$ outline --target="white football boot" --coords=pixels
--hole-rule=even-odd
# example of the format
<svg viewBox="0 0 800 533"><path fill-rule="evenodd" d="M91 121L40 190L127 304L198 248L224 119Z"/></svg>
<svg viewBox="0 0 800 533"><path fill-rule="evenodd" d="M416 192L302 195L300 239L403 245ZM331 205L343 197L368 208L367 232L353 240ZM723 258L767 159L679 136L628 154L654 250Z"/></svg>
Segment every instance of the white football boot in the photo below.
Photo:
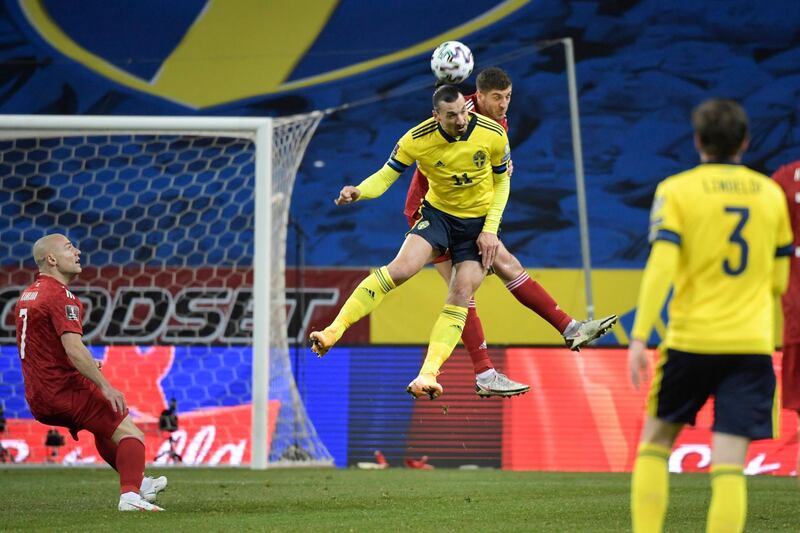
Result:
<svg viewBox="0 0 800 533"><path fill-rule="evenodd" d="M167 489L168 481L166 477L162 476L155 478L148 476L144 477L140 489L140 496L149 502L154 503L159 493Z"/></svg>
<svg viewBox="0 0 800 533"><path fill-rule="evenodd" d="M494 396L503 397L511 397L523 394L530 390L530 386L523 383L513 381L503 374L495 371L492 377L484 383L480 378L476 378L476 392L479 397L490 397Z"/></svg>
<svg viewBox="0 0 800 533"><path fill-rule="evenodd" d="M137 493L133 492L128 492L120 495L118 507L118 511L164 511L164 509L147 501Z"/></svg>
<svg viewBox="0 0 800 533"><path fill-rule="evenodd" d="M573 351L580 351L580 349L609 331L617 321L617 315L612 315L596 320L589 320L579 321L577 330L564 337L566 345Z"/></svg>

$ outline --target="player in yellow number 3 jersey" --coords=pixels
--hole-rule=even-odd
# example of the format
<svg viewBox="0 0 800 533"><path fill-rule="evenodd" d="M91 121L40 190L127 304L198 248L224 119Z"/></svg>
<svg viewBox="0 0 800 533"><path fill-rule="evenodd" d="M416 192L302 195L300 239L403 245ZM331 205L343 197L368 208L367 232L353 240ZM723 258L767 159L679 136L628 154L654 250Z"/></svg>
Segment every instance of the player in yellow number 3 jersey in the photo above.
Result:
<svg viewBox="0 0 800 533"><path fill-rule="evenodd" d="M628 357L632 382L637 388L648 365L644 347L672 283L674 287L665 341L662 348L647 402L647 415L632 476L632 519L634 532L661 532L668 500L668 459L674 442L684 425L694 423L697 413L710 396L715 396L711 469L711 498L707 521L707 532L731 532L744 530L747 496L743 467L750 440L773 438L777 413L772 355L775 347L773 315L774 297L786 291L792 238L786 201L779 186L768 178L739 164L748 143L748 121L744 110L733 101L711 99L697 107L692 114L695 144L703 164L664 180L656 190L651 217L650 239L652 248L643 278Z"/></svg>
<svg viewBox="0 0 800 533"><path fill-rule="evenodd" d="M461 337L467 314L468 303L493 263L499 246L497 234L510 189L507 170L510 154L507 135L503 127L487 117L468 111L464 97L455 87L446 85L437 89L433 96L433 117L412 128L401 138L384 166L357 186L344 186L335 202L339 205L381 196L404 170L416 161L421 171L428 177L430 186L421 208L421 217L409 232L395 259L363 280L345 303L333 323L323 330L311 332L312 350L322 357L351 325L371 312L381 301L385 294L410 278L436 257L449 250L454 268L445 305L433 327L426 357L418 377L406 389L414 398L425 396L435 400L444 391L435 378L437 373Z"/></svg>

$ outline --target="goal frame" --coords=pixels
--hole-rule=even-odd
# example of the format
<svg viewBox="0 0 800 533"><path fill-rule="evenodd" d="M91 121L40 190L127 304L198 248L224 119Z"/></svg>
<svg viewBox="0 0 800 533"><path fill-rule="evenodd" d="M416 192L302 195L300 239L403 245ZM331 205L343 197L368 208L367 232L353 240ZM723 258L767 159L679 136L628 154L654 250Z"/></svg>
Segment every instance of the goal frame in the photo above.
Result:
<svg viewBox="0 0 800 533"><path fill-rule="evenodd" d="M251 431L251 469L266 470L268 463L267 436L267 406L269 394L271 322L270 318L271 286L271 266L269 257L272 231L272 155L274 119L249 117L92 116L49 115L1 115L0 120L0 139L67 136L77 134L129 134L220 135L250 140L254 143L255 157L254 207L255 211L253 270L253 323L259 325L252 330L252 408Z"/></svg>

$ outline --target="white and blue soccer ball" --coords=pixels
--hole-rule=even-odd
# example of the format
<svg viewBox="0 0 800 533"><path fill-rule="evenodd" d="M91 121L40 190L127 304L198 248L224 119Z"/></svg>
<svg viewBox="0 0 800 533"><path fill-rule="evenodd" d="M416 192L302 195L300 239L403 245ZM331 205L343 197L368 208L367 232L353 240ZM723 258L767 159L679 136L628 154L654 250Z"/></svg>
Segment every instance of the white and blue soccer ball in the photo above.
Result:
<svg viewBox="0 0 800 533"><path fill-rule="evenodd" d="M468 78L473 71L474 63L473 55L469 47L458 41L446 41L438 46L434 51L431 58L431 68L435 76L439 82L453 84L462 82Z"/></svg>

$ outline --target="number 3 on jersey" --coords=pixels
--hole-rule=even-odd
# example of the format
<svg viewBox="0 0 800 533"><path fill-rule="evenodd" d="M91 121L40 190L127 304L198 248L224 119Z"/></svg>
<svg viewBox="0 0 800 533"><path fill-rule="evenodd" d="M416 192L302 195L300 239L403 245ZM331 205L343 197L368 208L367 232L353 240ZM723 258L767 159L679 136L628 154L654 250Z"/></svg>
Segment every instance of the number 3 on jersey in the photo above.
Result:
<svg viewBox="0 0 800 533"><path fill-rule="evenodd" d="M22 324L22 328L20 338L20 345L19 347L20 359L24 359L25 357L26 338L27 328L27 316L28 308L21 308L19 311L19 317L23 320Z"/></svg>
<svg viewBox="0 0 800 533"><path fill-rule="evenodd" d="M745 207L725 207L725 212L731 214L739 216L739 220L729 238L730 242L736 245L740 248L740 258L738 267L734 268L727 257L723 262L723 269L727 275L736 276L742 274L747 267L749 247L747 242L743 237L742 232L749 218L749 208Z"/></svg>

